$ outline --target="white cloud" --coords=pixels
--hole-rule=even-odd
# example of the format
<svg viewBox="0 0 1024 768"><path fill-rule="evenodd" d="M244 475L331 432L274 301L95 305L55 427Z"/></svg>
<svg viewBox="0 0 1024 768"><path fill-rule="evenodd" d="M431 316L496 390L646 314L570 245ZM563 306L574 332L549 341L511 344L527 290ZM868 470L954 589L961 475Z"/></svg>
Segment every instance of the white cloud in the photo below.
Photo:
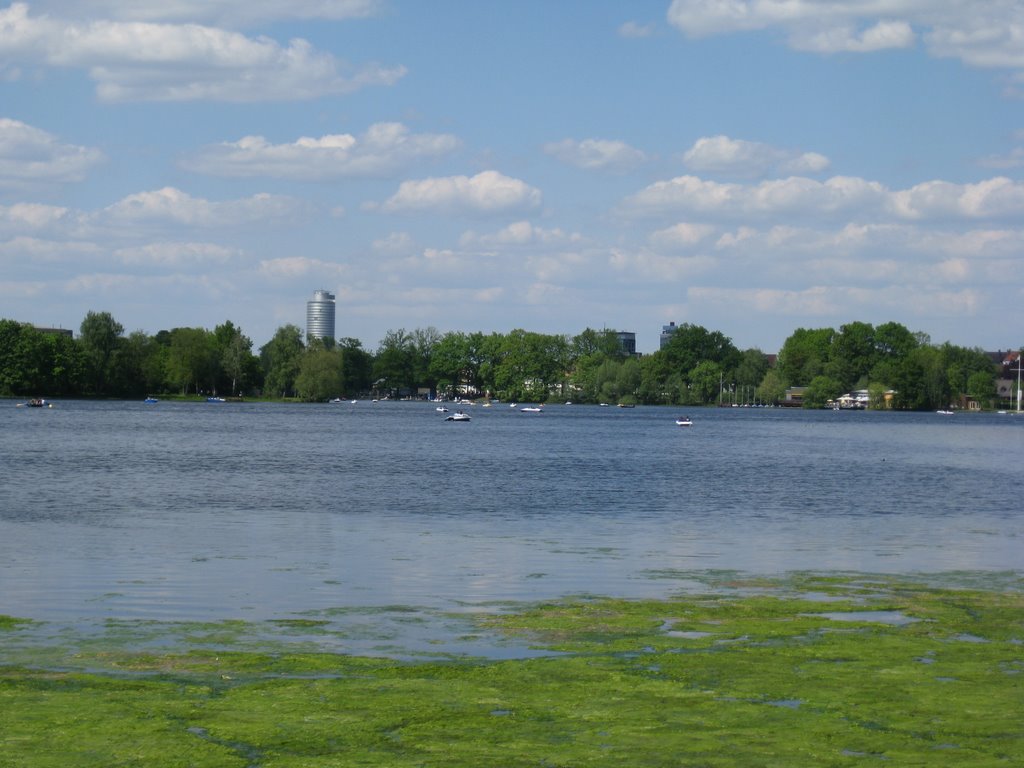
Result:
<svg viewBox="0 0 1024 768"><path fill-rule="evenodd" d="M47 183L51 184L82 181L89 170L104 160L103 153L96 149L61 143L52 134L19 121L7 118L0 118L0 187L23 189Z"/></svg>
<svg viewBox="0 0 1024 768"><path fill-rule="evenodd" d="M1019 216L1024 214L1024 182L1016 182L1004 177L998 177L973 184L957 184L941 181L930 181L905 190L892 193L892 209L903 217L914 219L954 216L970 218L991 218L1005 216Z"/></svg>
<svg viewBox="0 0 1024 768"><path fill-rule="evenodd" d="M293 219L304 213L304 205L292 198L262 193L246 198L217 202L195 197L173 187L166 187L162 189L132 194L88 217L90 223L100 225L174 224L200 228L220 228L260 222L270 219Z"/></svg>
<svg viewBox="0 0 1024 768"><path fill-rule="evenodd" d="M957 58L970 66L1024 69L1024 6L1017 2L993 2L985 0L829 0L825 3L814 0L673 0L667 14L668 22L690 37L697 37L778 28L786 32L792 48L823 53L842 52L866 52L911 46L919 36L933 55Z"/></svg>
<svg viewBox="0 0 1024 768"><path fill-rule="evenodd" d="M32 63L86 70L97 85L97 93L103 101L172 101L217 100L233 102L296 100L349 93L371 85L391 85L405 74L404 66L385 67L371 63L355 69L329 54L316 51L306 40L294 39L285 47L267 37L252 38L223 29L195 24L165 24L101 20L78 23L54 16L30 16L27 4L15 3L0 12L0 56Z"/></svg>
<svg viewBox="0 0 1024 768"><path fill-rule="evenodd" d="M12 264L18 264L22 269L45 263L78 262L84 258L96 257L105 255L106 251L97 244L88 242L45 239L21 236L5 242L0 241L0 258L9 258Z"/></svg>
<svg viewBox="0 0 1024 768"><path fill-rule="evenodd" d="M736 176L755 177L771 174L794 174L817 173L825 170L829 165L829 159L817 153L802 153L775 148L766 144L734 139L720 135L701 138L683 155L684 163L693 171L705 173L723 173Z"/></svg>
<svg viewBox="0 0 1024 768"><path fill-rule="evenodd" d="M853 177L834 177L822 182L802 177L792 177L749 185L708 181L692 176L682 176L650 185L624 201L624 209L631 214L647 215L686 212L696 212L723 218L789 216L807 217L840 215L861 218L887 215L899 219L940 219L950 216L965 218L993 218L1024 215L1024 183L999 177L972 184L957 184L939 181L926 182L905 190L891 191L879 183Z"/></svg>
<svg viewBox="0 0 1024 768"><path fill-rule="evenodd" d="M392 232L385 237L373 241L372 245L375 251L385 254L398 255L406 254L415 249L415 244L412 237L406 232Z"/></svg>
<svg viewBox="0 0 1024 768"><path fill-rule="evenodd" d="M903 21L881 21L870 27L859 30L850 26L840 25L820 31L816 30L801 34L794 34L792 41L795 48L811 52L826 53L846 52L865 53L888 49L908 48L913 46L916 41L915 33L909 24Z"/></svg>
<svg viewBox="0 0 1024 768"><path fill-rule="evenodd" d="M541 282L529 285L525 293L524 297L528 304L540 305L563 301L565 291L564 287Z"/></svg>
<svg viewBox="0 0 1024 768"><path fill-rule="evenodd" d="M644 153L621 141L597 139L587 139L580 141L565 139L561 141L548 143L543 146L543 151L564 163L587 170L601 170L628 171L646 162L647 158Z"/></svg>
<svg viewBox="0 0 1024 768"><path fill-rule="evenodd" d="M20 232L51 228L58 224L63 223L68 217L69 212L67 208L40 204L20 203L8 207L0 206L0 231L9 231Z"/></svg>
<svg viewBox="0 0 1024 768"><path fill-rule="evenodd" d="M568 234L559 229L547 229L535 226L527 221L519 221L511 224L497 232L488 234L479 234L471 230L464 233L459 240L462 247L478 246L491 248L502 246L524 246L541 245L548 246L582 242L582 237L577 233Z"/></svg>
<svg viewBox="0 0 1024 768"><path fill-rule="evenodd" d="M668 256L642 249L636 250L614 249L608 259L609 267L617 273L617 280L629 279L634 280L655 281L659 283L672 283L688 279L700 274L711 271L717 263L714 258L704 255L700 255L688 257Z"/></svg>
<svg viewBox="0 0 1024 768"><path fill-rule="evenodd" d="M639 39L649 37L654 34L655 28L653 24L643 24L633 21L624 22L619 28L618 33L620 37L631 39Z"/></svg>
<svg viewBox="0 0 1024 768"><path fill-rule="evenodd" d="M979 164L984 167L992 168L1002 170L1007 170L1024 166L1024 147L1015 147L1008 153L1001 155L989 155L979 160Z"/></svg>
<svg viewBox="0 0 1024 768"><path fill-rule="evenodd" d="M713 234L715 230L711 225L683 222L655 232L650 235L649 242L656 248L663 250L671 250L692 247Z"/></svg>
<svg viewBox="0 0 1024 768"><path fill-rule="evenodd" d="M274 279L282 278L291 279L312 276L322 276L326 279L342 279L349 270L345 265L306 257L284 257L275 259L264 260L260 262L258 269L261 276Z"/></svg>
<svg viewBox="0 0 1024 768"><path fill-rule="evenodd" d="M414 134L401 123L379 123L373 125L359 138L349 134L326 135L319 138L303 137L289 144L271 144L260 136L249 136L238 141L209 146L183 161L183 166L193 171L227 177L253 177L257 176L306 180L321 180L353 176L379 176L391 174L419 160L434 158L450 153L459 147L460 142L456 137L446 134Z"/></svg>
<svg viewBox="0 0 1024 768"><path fill-rule="evenodd" d="M102 17L128 21L205 22L228 26L283 19L308 19L341 20L370 17L380 13L383 6L382 0L127 0L35 0L32 6L52 15L58 13L77 19Z"/></svg>
<svg viewBox="0 0 1024 768"><path fill-rule="evenodd" d="M495 171L484 171L472 177L460 176L432 178L403 182L396 193L381 206L368 205L371 210L379 208L387 212L498 213L535 208L541 204L541 192L518 179L512 178Z"/></svg>
<svg viewBox="0 0 1024 768"><path fill-rule="evenodd" d="M114 252L114 256L125 264L144 266L171 266L169 267L224 265L241 255L238 249L225 247L217 244L190 242L165 242L148 244L142 246L121 248Z"/></svg>

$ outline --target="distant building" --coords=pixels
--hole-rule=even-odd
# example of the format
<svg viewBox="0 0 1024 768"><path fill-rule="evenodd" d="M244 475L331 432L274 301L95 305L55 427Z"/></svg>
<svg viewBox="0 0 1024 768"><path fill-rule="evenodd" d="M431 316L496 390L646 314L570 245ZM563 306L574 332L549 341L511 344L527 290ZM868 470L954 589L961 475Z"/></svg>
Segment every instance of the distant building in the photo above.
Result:
<svg viewBox="0 0 1024 768"><path fill-rule="evenodd" d="M313 293L313 298L307 302L306 329L306 336L307 342L315 338L334 340L335 336L335 295L327 290L318 290Z"/></svg>
<svg viewBox="0 0 1024 768"><path fill-rule="evenodd" d="M665 348L678 328L675 322L671 321L668 325L664 325L660 334L659 349Z"/></svg>
<svg viewBox="0 0 1024 768"><path fill-rule="evenodd" d="M73 338L73 331L69 329L46 327L34 326L35 330L41 333L53 335L67 336L68 337Z"/></svg>
<svg viewBox="0 0 1024 768"><path fill-rule="evenodd" d="M624 332L620 331L616 333L620 350L623 354L631 357L636 355L636 334L633 332Z"/></svg>

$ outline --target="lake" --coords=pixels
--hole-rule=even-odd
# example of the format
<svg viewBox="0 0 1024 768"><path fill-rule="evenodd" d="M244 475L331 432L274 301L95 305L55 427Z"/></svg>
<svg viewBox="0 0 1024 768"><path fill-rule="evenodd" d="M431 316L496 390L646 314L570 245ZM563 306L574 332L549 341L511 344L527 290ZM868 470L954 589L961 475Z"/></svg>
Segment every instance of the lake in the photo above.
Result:
<svg viewBox="0 0 1024 768"><path fill-rule="evenodd" d="M1024 519L1020 507L1024 418L1011 415L809 411L780 409L681 409L547 405L542 413L525 413L506 404L469 408L471 423L448 423L431 403L287 404L58 401L52 409L30 409L0 400L0 614L71 623L107 617L183 621L241 618L254 621L312 611L408 606L437 611L580 594L657 598L690 587L698 575L721 570L770 575L802 570L882 573L1021 572L1024 568ZM675 416L692 415L693 427L676 427Z"/></svg>

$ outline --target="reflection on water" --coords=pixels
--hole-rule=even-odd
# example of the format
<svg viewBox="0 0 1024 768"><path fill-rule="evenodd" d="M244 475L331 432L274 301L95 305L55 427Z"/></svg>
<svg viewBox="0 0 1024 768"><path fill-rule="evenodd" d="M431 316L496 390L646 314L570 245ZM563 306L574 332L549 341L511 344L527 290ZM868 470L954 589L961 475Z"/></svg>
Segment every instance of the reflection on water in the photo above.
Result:
<svg viewBox="0 0 1024 768"><path fill-rule="evenodd" d="M504 406L474 410L471 424L452 424L423 402L295 405L60 402L52 410L0 407L0 613L59 621L105 616L170 619L265 618L339 607L410 605L436 609L582 593L659 597L685 585L693 573L716 568L768 574L804 569L874 572L1020 570L1024 559L1016 488L1024 445L1024 420L1010 416L811 412L752 409L697 410L693 427L680 431L668 409L548 406L543 414L524 414Z"/></svg>

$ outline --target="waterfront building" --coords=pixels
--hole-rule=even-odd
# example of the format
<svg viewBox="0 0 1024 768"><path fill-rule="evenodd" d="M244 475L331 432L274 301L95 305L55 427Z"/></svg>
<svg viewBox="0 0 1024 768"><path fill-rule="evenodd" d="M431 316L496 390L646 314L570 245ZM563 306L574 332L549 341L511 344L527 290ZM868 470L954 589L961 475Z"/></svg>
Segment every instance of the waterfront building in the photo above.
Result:
<svg viewBox="0 0 1024 768"><path fill-rule="evenodd" d="M313 298L307 302L306 329L306 336L307 342L315 338L325 339L331 341L335 339L335 295L327 290L318 290L313 293Z"/></svg>
<svg viewBox="0 0 1024 768"><path fill-rule="evenodd" d="M671 339L677 328L676 323L672 320L668 325L664 325L660 334L659 349L664 349Z"/></svg>
<svg viewBox="0 0 1024 768"><path fill-rule="evenodd" d="M34 326L34 329L39 332L45 334L70 337L68 338L73 338L73 331L69 329L49 327Z"/></svg>
<svg viewBox="0 0 1024 768"><path fill-rule="evenodd" d="M620 350L623 354L631 357L636 356L636 334L633 332L626 332L618 331L616 334L618 341Z"/></svg>

